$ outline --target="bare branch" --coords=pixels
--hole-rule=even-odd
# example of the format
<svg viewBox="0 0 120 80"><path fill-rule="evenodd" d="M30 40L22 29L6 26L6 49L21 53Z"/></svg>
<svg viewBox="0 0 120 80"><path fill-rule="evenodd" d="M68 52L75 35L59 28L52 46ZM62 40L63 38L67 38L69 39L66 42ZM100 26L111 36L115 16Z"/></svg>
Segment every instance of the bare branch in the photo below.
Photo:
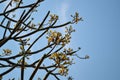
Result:
<svg viewBox="0 0 120 80"><path fill-rule="evenodd" d="M0 76L3 76L9 73L10 72L14 69L15 69L16 65L11 68L0 74Z"/></svg>

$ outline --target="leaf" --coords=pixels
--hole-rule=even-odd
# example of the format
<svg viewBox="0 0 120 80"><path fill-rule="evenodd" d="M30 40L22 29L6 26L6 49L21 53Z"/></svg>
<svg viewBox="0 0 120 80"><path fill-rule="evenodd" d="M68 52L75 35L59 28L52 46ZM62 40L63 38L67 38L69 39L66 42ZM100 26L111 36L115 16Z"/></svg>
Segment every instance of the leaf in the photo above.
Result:
<svg viewBox="0 0 120 80"><path fill-rule="evenodd" d="M24 50L24 46L22 44L20 47L21 50Z"/></svg>

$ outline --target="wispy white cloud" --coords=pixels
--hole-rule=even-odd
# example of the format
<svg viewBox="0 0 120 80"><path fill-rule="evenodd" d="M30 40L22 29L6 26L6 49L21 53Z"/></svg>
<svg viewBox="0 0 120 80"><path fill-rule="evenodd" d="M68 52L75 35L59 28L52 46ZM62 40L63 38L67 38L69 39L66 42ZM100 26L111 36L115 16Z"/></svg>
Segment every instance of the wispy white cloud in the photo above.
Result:
<svg viewBox="0 0 120 80"><path fill-rule="evenodd" d="M60 24L62 24L68 21L69 21L68 17L67 13L68 14L70 6L70 3L68 2L63 2L60 7L59 14L60 20ZM65 28L60 28L62 29L58 29L63 33L65 32ZM69 48L70 46L70 44L66 45L66 48Z"/></svg>
<svg viewBox="0 0 120 80"><path fill-rule="evenodd" d="M61 21L62 23L67 21L67 13L69 9L69 5L70 6L68 2L63 2L60 7L60 10L59 14L60 12Z"/></svg>

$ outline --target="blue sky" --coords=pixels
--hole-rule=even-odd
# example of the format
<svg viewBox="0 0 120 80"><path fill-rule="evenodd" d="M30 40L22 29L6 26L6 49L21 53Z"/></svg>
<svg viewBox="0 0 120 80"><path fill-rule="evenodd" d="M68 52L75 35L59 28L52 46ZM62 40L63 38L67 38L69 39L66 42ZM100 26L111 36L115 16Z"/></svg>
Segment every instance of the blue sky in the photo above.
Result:
<svg viewBox="0 0 120 80"><path fill-rule="evenodd" d="M51 2L48 0L47 0L40 6L44 6L45 9L50 10L54 13L56 13L60 15L64 21L68 20L70 15L77 11L83 17L84 21L76 25L74 25L77 32L73 33L72 41L70 46L75 47L79 46L82 48L80 52L79 51L79 55L83 56L86 54L90 55L90 59L88 60L82 60L76 59L76 64L71 67L71 72L70 70L71 77L72 75L75 80L118 80L120 79L119 75L120 73L120 62L119 58L120 54L120 46L119 48L120 42L120 35L119 37L120 31L120 7L120 1L118 0L73 0L62 0L60 1L56 0L52 0Z"/></svg>
<svg viewBox="0 0 120 80"><path fill-rule="evenodd" d="M120 31L120 0L50 0L45 0L41 5L40 9L39 10L40 14L43 15L49 10L53 13L58 14L60 18L60 23L68 21L70 19L70 15L77 11L78 13L79 11L80 16L82 16L84 21L80 22L79 24L73 25L76 30L76 32L72 34L72 40L70 45L68 46L72 47L76 49L80 46L82 49L78 52L79 56L83 56L87 54L91 57L90 58L89 60L83 60L75 59L76 64L70 67L70 76L73 76L74 80L120 80L120 59L119 61L120 54L120 46L119 48L120 42L120 35L119 37Z"/></svg>

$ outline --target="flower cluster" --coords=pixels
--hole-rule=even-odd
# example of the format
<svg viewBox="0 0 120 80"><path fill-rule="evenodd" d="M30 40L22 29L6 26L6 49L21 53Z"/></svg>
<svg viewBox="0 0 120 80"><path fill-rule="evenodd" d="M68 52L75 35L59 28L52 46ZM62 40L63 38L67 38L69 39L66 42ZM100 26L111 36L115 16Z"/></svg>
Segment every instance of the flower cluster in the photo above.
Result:
<svg viewBox="0 0 120 80"><path fill-rule="evenodd" d="M63 52L67 55L73 56L72 55L74 54L73 51L74 53L73 49L69 48L67 49L65 48Z"/></svg>
<svg viewBox="0 0 120 80"><path fill-rule="evenodd" d="M70 34L66 33L68 34L65 34L64 38L60 32L52 31L51 29L48 33L47 40L48 38L48 46L50 43L54 43L58 45L58 44L62 44L60 45L64 46L69 43L71 38Z"/></svg>
<svg viewBox="0 0 120 80"><path fill-rule="evenodd" d="M67 54L65 54L62 52L57 52L50 55L52 56L48 57L53 60L54 60L54 61L57 65L59 70L58 73L60 73L62 75L66 76L68 73L68 66L72 64L72 61Z"/></svg>
<svg viewBox="0 0 120 80"><path fill-rule="evenodd" d="M51 54L50 59L54 59L54 61L58 64L63 61L69 60L69 56L68 58L67 55L61 52L60 54L60 52L56 52L56 53Z"/></svg>
<svg viewBox="0 0 120 80"><path fill-rule="evenodd" d="M69 69L65 67L61 67L58 72L62 75L66 75L64 76L68 75L68 71Z"/></svg>
<svg viewBox="0 0 120 80"><path fill-rule="evenodd" d="M63 40L62 39L62 44L63 46L69 43L70 43L71 36L69 34L65 34L65 36Z"/></svg>
<svg viewBox="0 0 120 80"><path fill-rule="evenodd" d="M10 55L12 52L10 49L3 49L4 55Z"/></svg>
<svg viewBox="0 0 120 80"><path fill-rule="evenodd" d="M19 61L18 59L18 64L22 64L23 60L21 58ZM26 62L24 62L24 65L28 65L28 63Z"/></svg>
<svg viewBox="0 0 120 80"><path fill-rule="evenodd" d="M70 27L64 27L66 28L65 32L70 35L72 32L75 32L75 28L74 30L73 28L70 24Z"/></svg>
<svg viewBox="0 0 120 80"><path fill-rule="evenodd" d="M73 21L72 22L77 24L79 21L83 21L82 17L79 17L79 13L77 11L74 16L72 14L71 17L73 17Z"/></svg>
<svg viewBox="0 0 120 80"><path fill-rule="evenodd" d="M51 13L49 22L51 25L52 22L58 19L58 16L56 14L52 14Z"/></svg>
<svg viewBox="0 0 120 80"><path fill-rule="evenodd" d="M58 32L50 30L48 33L48 38L47 36L48 42L49 45L52 41L53 42L57 44L59 44L62 39L62 36L60 32Z"/></svg>

